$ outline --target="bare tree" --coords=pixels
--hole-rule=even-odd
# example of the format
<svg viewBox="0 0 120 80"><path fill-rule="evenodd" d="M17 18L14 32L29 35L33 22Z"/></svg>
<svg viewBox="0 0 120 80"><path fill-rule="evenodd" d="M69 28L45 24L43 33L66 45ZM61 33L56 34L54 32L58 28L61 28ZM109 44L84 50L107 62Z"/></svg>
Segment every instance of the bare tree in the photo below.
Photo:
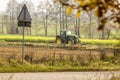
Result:
<svg viewBox="0 0 120 80"><path fill-rule="evenodd" d="M89 37L91 40L92 36L92 29L91 31L92 27L91 29L92 25L92 11L90 11L89 15L90 19L89 28Z"/></svg>
<svg viewBox="0 0 120 80"><path fill-rule="evenodd" d="M15 0L10 0L7 6L7 8L6 12L8 13L9 19L10 30L9 31L10 34L15 34L16 32L16 27L17 27L15 23L16 23L17 19L16 20L17 14L16 15L17 7L18 2Z"/></svg>
<svg viewBox="0 0 120 80"><path fill-rule="evenodd" d="M45 35L46 37L48 34L48 19L53 9L53 8L49 1L47 0L46 1L40 2L39 7L38 5L39 10L38 8L39 12L43 13L42 14L44 27Z"/></svg>

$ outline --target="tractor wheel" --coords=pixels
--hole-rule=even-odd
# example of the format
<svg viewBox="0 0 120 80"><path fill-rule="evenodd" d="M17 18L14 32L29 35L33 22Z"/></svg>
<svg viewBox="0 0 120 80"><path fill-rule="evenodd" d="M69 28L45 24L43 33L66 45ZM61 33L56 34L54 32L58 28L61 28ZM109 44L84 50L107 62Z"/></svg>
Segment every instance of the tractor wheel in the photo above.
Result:
<svg viewBox="0 0 120 80"><path fill-rule="evenodd" d="M62 42L61 38L59 36L57 39L56 37L56 42L57 44L61 44Z"/></svg>
<svg viewBox="0 0 120 80"><path fill-rule="evenodd" d="M75 44L80 43L80 40L78 39L76 40L75 40L74 44L75 42Z"/></svg>
<svg viewBox="0 0 120 80"><path fill-rule="evenodd" d="M68 44L74 44L74 41L70 39L69 41L68 39Z"/></svg>

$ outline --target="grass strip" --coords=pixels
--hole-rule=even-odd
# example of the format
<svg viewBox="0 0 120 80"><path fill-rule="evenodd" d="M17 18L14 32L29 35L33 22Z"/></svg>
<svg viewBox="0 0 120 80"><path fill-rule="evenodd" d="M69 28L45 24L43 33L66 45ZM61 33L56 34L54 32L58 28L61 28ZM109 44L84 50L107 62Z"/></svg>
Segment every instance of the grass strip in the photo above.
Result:
<svg viewBox="0 0 120 80"><path fill-rule="evenodd" d="M120 45L120 40L114 40L116 39L111 40L107 40L93 39L80 39L81 43L85 44L96 45ZM55 41L55 37L51 37L41 36L25 36L25 42L32 42L41 43L45 43L54 42ZM3 41L8 42L22 42L22 35L0 35L0 42L5 42Z"/></svg>
<svg viewBox="0 0 120 80"><path fill-rule="evenodd" d="M60 66L62 67L52 66L46 66L32 65L31 66L21 65L22 66L11 67L13 66L5 67L0 67L0 72L3 73L10 72L8 73L12 73L16 72L14 73L19 72L59 72L68 71L66 72L71 71L119 71L120 69L118 68L104 67L101 68L97 67L99 68L89 67L68 67Z"/></svg>

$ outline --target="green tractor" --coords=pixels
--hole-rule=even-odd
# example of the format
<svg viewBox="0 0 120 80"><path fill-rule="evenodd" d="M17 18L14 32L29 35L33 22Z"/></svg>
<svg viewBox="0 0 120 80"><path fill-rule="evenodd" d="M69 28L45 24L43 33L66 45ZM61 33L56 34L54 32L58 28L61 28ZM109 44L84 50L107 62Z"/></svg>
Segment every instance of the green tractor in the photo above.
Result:
<svg viewBox="0 0 120 80"><path fill-rule="evenodd" d="M80 42L79 39L80 38L76 35L71 35L71 31L67 30L61 30L60 34L61 32L61 34L56 36L56 43L59 44L63 44L61 43L68 44L76 44Z"/></svg>

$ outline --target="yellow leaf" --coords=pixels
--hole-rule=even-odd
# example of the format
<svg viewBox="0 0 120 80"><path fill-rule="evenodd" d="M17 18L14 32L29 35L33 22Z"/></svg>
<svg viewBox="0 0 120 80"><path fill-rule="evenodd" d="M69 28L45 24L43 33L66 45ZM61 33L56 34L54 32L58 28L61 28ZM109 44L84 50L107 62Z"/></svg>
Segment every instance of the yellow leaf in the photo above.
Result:
<svg viewBox="0 0 120 80"><path fill-rule="evenodd" d="M87 14L90 14L90 11L88 10L86 10Z"/></svg>
<svg viewBox="0 0 120 80"><path fill-rule="evenodd" d="M79 9L76 14L76 17L79 18L81 17L81 11Z"/></svg>
<svg viewBox="0 0 120 80"><path fill-rule="evenodd" d="M103 4L105 8L108 8L108 4L104 2Z"/></svg>
<svg viewBox="0 0 120 80"><path fill-rule="evenodd" d="M94 13L96 17L99 17L99 13L98 9L99 8L95 9Z"/></svg>
<svg viewBox="0 0 120 80"><path fill-rule="evenodd" d="M92 5L89 5L89 9L91 10L96 8L95 7L98 5L94 4L90 4Z"/></svg>
<svg viewBox="0 0 120 80"><path fill-rule="evenodd" d="M90 5L92 2L93 1L89 0L85 2L86 5Z"/></svg>
<svg viewBox="0 0 120 80"><path fill-rule="evenodd" d="M104 11L102 7L97 7L94 13L97 17L102 17L103 16L105 11Z"/></svg>
<svg viewBox="0 0 120 80"><path fill-rule="evenodd" d="M68 7L66 10L68 16L69 15L72 13L73 9L72 7Z"/></svg>
<svg viewBox="0 0 120 80"><path fill-rule="evenodd" d="M94 3L97 3L99 1L95 0L91 0L93 4Z"/></svg>
<svg viewBox="0 0 120 80"><path fill-rule="evenodd" d="M77 0L74 0L75 3Z"/></svg>
<svg viewBox="0 0 120 80"><path fill-rule="evenodd" d="M81 6L84 6L85 4L85 2L83 1L81 1L79 2Z"/></svg>

